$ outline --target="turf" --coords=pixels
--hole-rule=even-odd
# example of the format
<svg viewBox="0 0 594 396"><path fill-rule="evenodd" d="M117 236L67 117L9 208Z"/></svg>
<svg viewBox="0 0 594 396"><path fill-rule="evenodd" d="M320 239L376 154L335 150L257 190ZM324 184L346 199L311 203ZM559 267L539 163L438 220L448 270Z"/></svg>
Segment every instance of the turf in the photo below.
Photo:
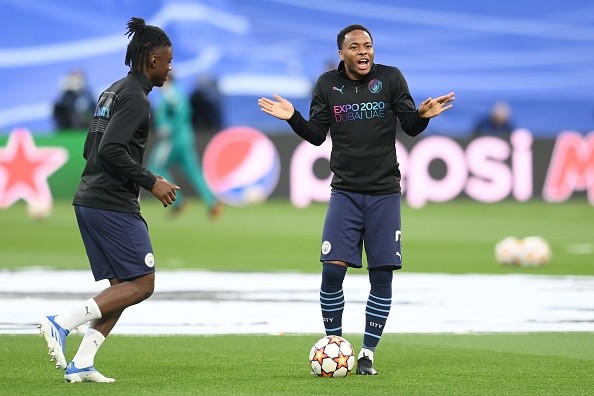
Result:
<svg viewBox="0 0 594 396"><path fill-rule="evenodd" d="M385 335L382 340L382 352L376 359L379 376L365 377L351 374L345 378L320 378L309 374L307 354L316 337L299 335L277 336L206 336L149 337L113 336L104 344L96 360L96 367L105 374L117 378L114 384L68 384L63 382L63 372L54 369L45 353L45 346L42 337L29 335L0 337L0 394L13 395L48 394L75 395L85 394L102 395L124 394L145 395L473 395L591 395L591 376L594 369L594 336L588 333L556 334L541 334L423 335ZM80 335L69 338L67 355L71 356L80 341Z"/></svg>
<svg viewBox="0 0 594 396"><path fill-rule="evenodd" d="M381 374L375 377L348 376L342 379L328 379L311 376L307 366L307 354L316 337L311 335L261 336L110 336L96 359L97 368L118 380L115 384L64 384L61 373L51 367L41 337L30 335L0 335L0 395L48 394L221 395L521 395L590 395L594 369L594 333L582 333L399 335L389 333L382 338L376 365ZM574 200L561 204L504 202L491 205L462 200L430 205L420 209L402 207L405 268L408 272L471 273L527 273L543 275L594 275L594 255L592 229L594 210L585 200ZM243 271L285 271L318 272L319 239L326 205L316 204L304 209L295 209L283 200L242 208L227 207L224 216L214 223L207 219L204 207L195 200L186 211L176 218L149 198L143 199L143 213L149 224L159 270L183 268ZM0 269L13 270L29 267L64 269L89 269L70 202L58 201L49 220L35 221L28 218L23 202L0 212ZM492 255L495 242L507 235L541 235L551 243L554 258L543 268L510 268L496 264ZM71 336L67 356L72 358L81 336ZM360 335L346 335L356 345L360 344Z"/></svg>
<svg viewBox="0 0 594 396"><path fill-rule="evenodd" d="M594 208L584 199L576 199L560 204L551 204L540 201L522 203L507 201L495 204L483 204L467 200L458 200L441 204L430 204L418 210L404 205L402 209L404 270L410 272L469 273L524 273L558 275L565 274L594 275L594 235L591 228L594 223ZM326 204L315 204L303 209L294 208L287 201L281 200L241 208L227 207L223 217L216 222L209 221L204 207L199 201L191 202L187 211L172 219L171 211L160 206L156 200L146 197L142 202L143 214L149 225L158 269L197 269L247 271L281 271L318 272L320 237L326 208ZM62 201L55 203L53 216L43 221L33 221L27 217L25 205L21 203L0 212L0 256L0 268L13 269L35 266L50 268L87 269L88 265L70 202ZM507 235L522 237L530 235L541 235L552 245L553 257L549 264L541 268L509 268L496 264L493 255L494 244Z"/></svg>

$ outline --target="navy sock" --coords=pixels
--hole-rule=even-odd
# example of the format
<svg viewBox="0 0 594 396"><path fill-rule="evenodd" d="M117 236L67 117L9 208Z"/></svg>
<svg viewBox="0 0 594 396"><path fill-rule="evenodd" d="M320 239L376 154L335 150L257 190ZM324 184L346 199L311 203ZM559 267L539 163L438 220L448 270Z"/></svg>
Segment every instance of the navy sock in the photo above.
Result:
<svg viewBox="0 0 594 396"><path fill-rule="evenodd" d="M369 278L371 287L366 307L366 318L365 331L363 341L363 347L368 349L374 351L378 344L384 329L390 311L392 300L392 288L393 270L377 269L369 271Z"/></svg>
<svg viewBox="0 0 594 396"><path fill-rule="evenodd" d="M342 285L347 269L348 268L335 264L323 263L322 276L322 280L320 290L320 303L323 321L325 329L326 335L342 335L342 317L344 309L344 297Z"/></svg>

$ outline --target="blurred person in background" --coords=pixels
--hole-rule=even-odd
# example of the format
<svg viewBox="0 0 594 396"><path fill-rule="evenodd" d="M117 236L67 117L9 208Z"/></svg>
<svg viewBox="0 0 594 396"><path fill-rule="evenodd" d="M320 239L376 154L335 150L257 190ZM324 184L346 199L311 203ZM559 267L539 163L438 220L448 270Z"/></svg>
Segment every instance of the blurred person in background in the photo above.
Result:
<svg viewBox="0 0 594 396"><path fill-rule="evenodd" d="M343 335L342 318L345 305L343 282L348 268L362 268L363 247L366 253L370 289L365 311L365 322L362 346L357 358L357 375L375 375L374 354L385 327L392 303L392 289L393 271L402 268L400 203L401 199L400 176L395 147L398 120L406 134L417 137L428 125L430 119L453 107L454 93L424 100L417 109L404 77L398 68L374 63L373 39L368 29L361 25L349 25L337 34L338 53L341 59L338 68L324 72L318 79L313 92L308 121L303 117L290 102L276 94L273 99L261 98L258 103L262 111L287 122L298 136L315 145L323 145L329 133L332 141L330 168L333 174L331 184L332 188L322 235L320 259L322 263L322 278L320 288L320 306L326 335Z"/></svg>
<svg viewBox="0 0 594 396"><path fill-rule="evenodd" d="M214 76L207 74L203 74L198 77L194 89L191 93L189 98L191 107L191 122L196 134L213 134L218 132L222 129L223 125L221 95L218 87L218 83Z"/></svg>
<svg viewBox="0 0 594 396"><path fill-rule="evenodd" d="M164 85L161 91L162 95L156 106L154 117L154 124L157 136L157 140L150 153L148 164L149 169L172 181L171 169L176 168L184 174L195 190L203 199L210 219L215 220L222 214L223 206L216 198L208 186L204 178L203 172L196 149L196 141L191 122L191 107L187 97L175 80L174 76L170 74L168 80ZM180 214L186 203L182 195L178 193L177 198L173 205L173 215Z"/></svg>
<svg viewBox="0 0 594 396"><path fill-rule="evenodd" d="M74 70L64 76L60 84L61 90L60 95L53 107L53 116L56 128L61 130L66 129L87 129L91 121L95 109L96 99L90 90L87 86L86 78L81 70Z"/></svg>
<svg viewBox="0 0 594 396"><path fill-rule="evenodd" d="M141 188L148 190L166 207L174 202L178 186L151 172L142 165L150 130L150 104L147 96L154 86L163 86L170 71L173 54L171 41L165 32L156 26L146 25L142 18L130 18L126 35L131 39L126 49L125 63L130 69L127 76L115 82L100 95L92 121L87 133L83 153L86 163L73 200L75 215L95 281L108 280L110 285L94 297L75 305L73 309L42 318L38 326L45 339L52 359L60 370L65 370L64 379L68 382L115 382L113 378L105 377L94 366L95 355L120 318L125 309L150 297L154 291L155 275L155 261L147 224L141 214L139 198ZM66 360L66 340L71 331L84 323L90 323L77 351L69 365ZM65 285L54 285L59 288Z"/></svg>
<svg viewBox="0 0 594 396"><path fill-rule="evenodd" d="M508 138L511 134L514 128L511 118L511 106L505 101L498 101L493 105L488 114L479 120L473 128L472 137L487 136L496 136L504 138Z"/></svg>

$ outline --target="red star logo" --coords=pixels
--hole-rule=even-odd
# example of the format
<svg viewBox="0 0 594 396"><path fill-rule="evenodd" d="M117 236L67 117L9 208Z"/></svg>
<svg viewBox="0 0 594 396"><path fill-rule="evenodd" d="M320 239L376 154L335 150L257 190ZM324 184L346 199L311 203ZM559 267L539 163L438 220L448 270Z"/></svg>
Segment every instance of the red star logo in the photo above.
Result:
<svg viewBox="0 0 594 396"><path fill-rule="evenodd" d="M9 136L6 147L0 149L0 208L7 208L20 199L24 200L30 204L52 203L52 196L48 182L48 177L57 171L68 159L68 151L62 147L37 147L29 131L25 129L14 129Z"/></svg>

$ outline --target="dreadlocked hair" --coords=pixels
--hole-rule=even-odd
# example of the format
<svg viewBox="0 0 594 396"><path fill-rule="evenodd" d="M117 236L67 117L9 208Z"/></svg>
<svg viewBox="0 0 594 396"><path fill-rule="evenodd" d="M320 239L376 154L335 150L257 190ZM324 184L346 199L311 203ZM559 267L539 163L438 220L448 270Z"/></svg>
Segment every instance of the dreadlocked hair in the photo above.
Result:
<svg viewBox="0 0 594 396"><path fill-rule="evenodd" d="M127 24L127 30L126 35L131 39L127 47L125 65L130 67L133 71L142 72L144 65L146 65L150 56L156 48L172 46L170 39L164 31L158 27L146 24L143 18L132 17Z"/></svg>

